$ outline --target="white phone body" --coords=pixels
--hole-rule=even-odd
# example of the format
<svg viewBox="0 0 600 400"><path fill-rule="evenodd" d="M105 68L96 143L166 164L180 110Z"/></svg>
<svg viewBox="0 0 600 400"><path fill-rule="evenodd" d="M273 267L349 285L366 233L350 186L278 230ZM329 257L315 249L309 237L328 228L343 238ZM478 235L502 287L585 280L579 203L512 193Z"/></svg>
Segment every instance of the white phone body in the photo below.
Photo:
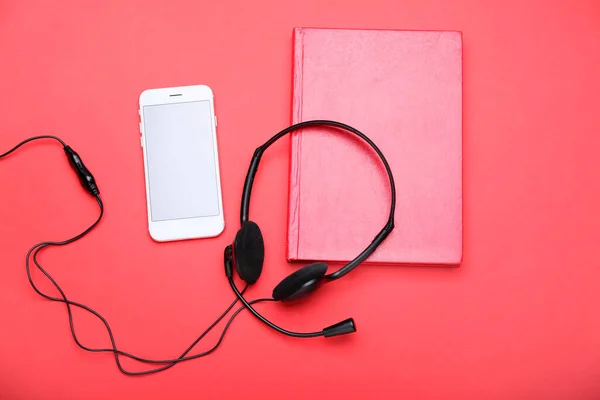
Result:
<svg viewBox="0 0 600 400"><path fill-rule="evenodd" d="M139 101L140 128L144 163L149 234L154 240L161 242L218 236L224 229L224 217L222 201L213 94L211 89L204 85L145 90L140 96Z"/></svg>

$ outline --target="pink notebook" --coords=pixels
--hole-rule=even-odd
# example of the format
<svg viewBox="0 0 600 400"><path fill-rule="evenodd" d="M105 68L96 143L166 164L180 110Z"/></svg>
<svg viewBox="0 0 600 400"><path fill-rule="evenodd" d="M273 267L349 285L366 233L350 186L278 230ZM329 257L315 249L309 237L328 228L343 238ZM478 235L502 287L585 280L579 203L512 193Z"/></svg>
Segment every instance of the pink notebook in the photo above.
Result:
<svg viewBox="0 0 600 400"><path fill-rule="evenodd" d="M459 265L462 258L462 37L460 32L361 30L295 28L294 36L293 122L320 119L338 120L359 129L373 140L385 155L393 170L397 195L395 230L367 262L403 264ZM386 222L389 211L390 189L384 169L374 151L350 135L328 129L309 128L292 135L291 151L287 256L289 260L349 261L368 245Z"/></svg>

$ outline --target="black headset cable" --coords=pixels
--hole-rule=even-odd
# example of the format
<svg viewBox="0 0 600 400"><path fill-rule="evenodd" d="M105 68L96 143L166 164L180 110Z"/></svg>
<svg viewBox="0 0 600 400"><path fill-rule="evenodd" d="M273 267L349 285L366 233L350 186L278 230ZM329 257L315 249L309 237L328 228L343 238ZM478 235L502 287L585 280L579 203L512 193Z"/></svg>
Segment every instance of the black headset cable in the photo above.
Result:
<svg viewBox="0 0 600 400"><path fill-rule="evenodd" d="M112 330L106 319L98 312L85 305L68 299L63 290L47 271L43 268L37 257L42 250L54 246L64 246L80 240L97 227L104 215L104 206L94 179L85 166L78 155L58 137L50 135L41 135L24 140L8 151L0 155L0 159L11 154L22 146L35 140L48 139L57 141L62 145L71 165L77 174L83 187L94 196L99 207L99 215L95 221L81 233L69 239L62 241L47 241L36 244L28 252L26 258L26 271L29 282L36 293L47 300L64 303L67 308L71 333L76 344L84 350L91 352L110 352L114 354L116 363L120 371L127 375L147 375L166 370L181 362L203 357L215 351L222 342L226 333L234 319L246 307L245 305L237 309L227 322L216 344L208 350L191 356L186 356L229 312L240 299L236 298L220 316L177 358L173 359L154 360L136 356L127 352L118 349ZM93 348L83 345L79 340L76 334L71 305L86 310L101 320L105 327L109 336L112 348ZM32 279L30 262L31 258L36 266L60 293L61 297L54 297L41 292ZM122 367L119 356L126 357L143 363L158 364L168 364L158 368L141 371L130 371ZM247 302L248 305L275 300L269 298L262 298ZM246 285L240 294L244 293L248 289Z"/></svg>

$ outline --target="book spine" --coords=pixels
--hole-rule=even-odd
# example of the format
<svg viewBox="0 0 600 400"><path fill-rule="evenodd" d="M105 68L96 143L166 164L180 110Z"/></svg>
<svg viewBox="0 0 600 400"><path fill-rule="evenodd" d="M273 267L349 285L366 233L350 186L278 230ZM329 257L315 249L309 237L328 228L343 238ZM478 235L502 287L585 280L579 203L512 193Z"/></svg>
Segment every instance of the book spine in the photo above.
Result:
<svg viewBox="0 0 600 400"><path fill-rule="evenodd" d="M299 258L300 214L300 174L301 132L291 132L290 149L289 180L288 225L287 258L290 262ZM304 33L302 28L295 28L293 36L293 67L292 108L292 125L302 121L303 81L303 39Z"/></svg>

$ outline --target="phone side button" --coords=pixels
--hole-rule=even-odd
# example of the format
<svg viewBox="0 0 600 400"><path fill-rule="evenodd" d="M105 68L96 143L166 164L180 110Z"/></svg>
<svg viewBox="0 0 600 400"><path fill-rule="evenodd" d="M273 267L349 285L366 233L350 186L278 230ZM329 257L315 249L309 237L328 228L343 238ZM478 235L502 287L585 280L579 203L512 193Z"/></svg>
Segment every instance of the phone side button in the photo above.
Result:
<svg viewBox="0 0 600 400"><path fill-rule="evenodd" d="M140 144L142 148L144 147L144 143L143 136L140 136Z"/></svg>
<svg viewBox="0 0 600 400"><path fill-rule="evenodd" d="M215 126L218 126L218 122L216 114L214 117L215 121Z"/></svg>

